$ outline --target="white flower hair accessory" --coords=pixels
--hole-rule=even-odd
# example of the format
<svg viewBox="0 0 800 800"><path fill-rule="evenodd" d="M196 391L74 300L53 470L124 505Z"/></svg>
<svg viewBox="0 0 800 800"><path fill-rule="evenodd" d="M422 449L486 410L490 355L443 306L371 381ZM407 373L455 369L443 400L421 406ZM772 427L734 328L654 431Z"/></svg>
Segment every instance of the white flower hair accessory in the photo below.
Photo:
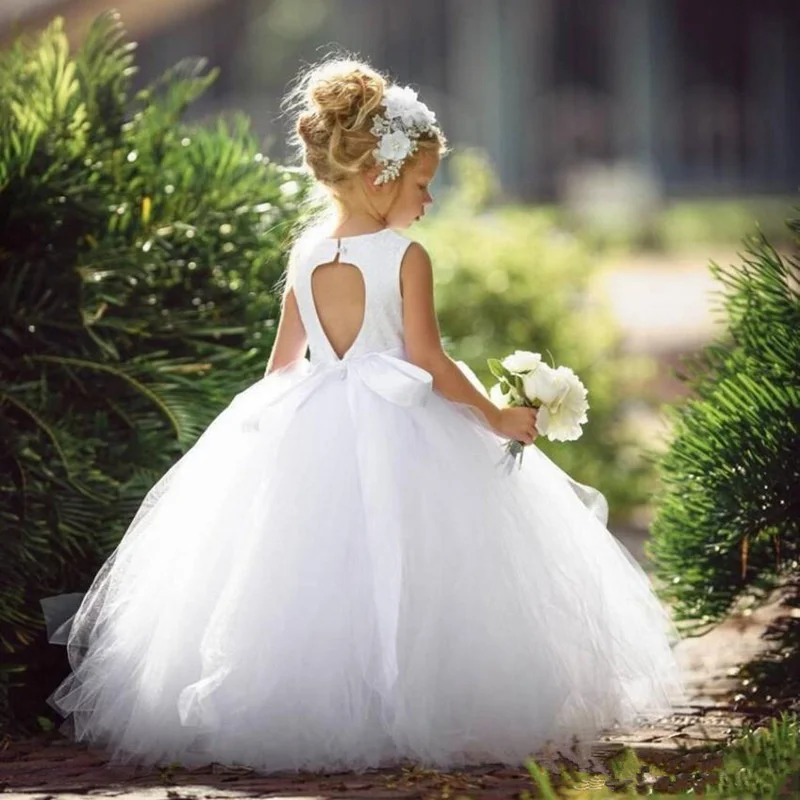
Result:
<svg viewBox="0 0 800 800"><path fill-rule="evenodd" d="M374 117L371 132L378 137L378 143L373 153L375 160L384 166L374 182L378 185L395 179L399 176L404 161L417 150L419 137L425 133L439 133L435 114L421 101L417 99L417 92L406 86L393 85L385 92L383 100L384 112Z"/></svg>

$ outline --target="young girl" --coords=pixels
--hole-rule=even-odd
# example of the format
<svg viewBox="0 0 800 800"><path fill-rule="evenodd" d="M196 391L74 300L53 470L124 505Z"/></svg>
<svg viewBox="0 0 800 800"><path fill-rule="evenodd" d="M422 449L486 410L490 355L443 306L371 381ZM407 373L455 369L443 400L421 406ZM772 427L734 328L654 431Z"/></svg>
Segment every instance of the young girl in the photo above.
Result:
<svg viewBox="0 0 800 800"><path fill-rule="evenodd" d="M434 307L432 265L426 250L400 232L424 215L433 202L429 188L447 144L433 114L410 89L394 85L366 64L333 59L308 71L299 85L296 130L308 170L330 194L334 215L298 238L290 255L278 332L264 377L233 400L188 452L151 490L127 532L53 642L66 641L73 670L48 700L66 719L61 731L108 751L111 763L245 764L264 771L362 769L410 761L441 768L491 761L520 765L546 744L588 743L604 728L662 715L687 696L670 647L677 635L643 571L605 527L606 509L599 493L575 483L533 446L517 470L500 469L503 445L511 438L530 444L536 439L535 410L495 407L466 368L443 351ZM48 629L57 627L52 602Z"/></svg>

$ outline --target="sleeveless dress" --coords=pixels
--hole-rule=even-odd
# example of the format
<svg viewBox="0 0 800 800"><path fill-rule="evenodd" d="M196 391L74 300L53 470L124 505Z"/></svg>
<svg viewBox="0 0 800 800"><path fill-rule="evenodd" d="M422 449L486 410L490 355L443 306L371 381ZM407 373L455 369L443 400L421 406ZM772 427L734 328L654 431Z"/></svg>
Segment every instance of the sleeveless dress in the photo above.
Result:
<svg viewBox="0 0 800 800"><path fill-rule="evenodd" d="M503 468L503 443L476 408L448 400L433 389L431 374L408 361L404 349L399 265L411 240L390 229L341 239L341 261L358 266L365 282L363 327L342 359L337 356L317 316L311 289L312 269L335 260L338 240L318 238L294 248L290 274L311 355L265 376L233 399L191 448L150 490L127 531L86 592L42 599L49 641L66 645L72 670L47 700L64 718L62 733L108 751L110 763L247 765L263 771L364 769L409 761L438 768L490 761L520 765L546 743L588 742L606 727L659 717L686 700L685 683L671 649L678 635L641 567L606 528L606 506L600 493L574 482L534 446L527 448L521 469ZM465 364L457 362L470 380L478 380Z"/></svg>

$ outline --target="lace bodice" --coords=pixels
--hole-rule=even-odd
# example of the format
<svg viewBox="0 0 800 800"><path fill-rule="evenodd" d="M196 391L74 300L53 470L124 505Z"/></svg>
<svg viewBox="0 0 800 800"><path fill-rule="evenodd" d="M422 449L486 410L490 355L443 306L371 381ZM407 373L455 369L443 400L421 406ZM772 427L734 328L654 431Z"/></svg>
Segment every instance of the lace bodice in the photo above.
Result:
<svg viewBox="0 0 800 800"><path fill-rule="evenodd" d="M307 336L311 363L336 362L340 360L324 332L315 307L311 283L312 271L318 266L336 260L337 243L340 242L340 261L358 267L363 277L365 290L363 323L353 343L341 360L376 351L395 350L404 346L400 284L400 267L404 253L412 240L388 228L376 232L337 239L319 237L298 244L293 251L290 267L290 279Z"/></svg>

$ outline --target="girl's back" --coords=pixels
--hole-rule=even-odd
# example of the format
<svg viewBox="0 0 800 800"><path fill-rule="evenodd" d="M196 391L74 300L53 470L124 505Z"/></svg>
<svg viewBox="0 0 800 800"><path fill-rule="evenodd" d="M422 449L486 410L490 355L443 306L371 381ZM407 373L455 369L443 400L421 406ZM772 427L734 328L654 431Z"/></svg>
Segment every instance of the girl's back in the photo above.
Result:
<svg viewBox="0 0 800 800"><path fill-rule="evenodd" d="M403 325L400 271L403 256L411 240L390 229L383 229L372 233L340 238L321 237L303 243L294 251L290 274L300 314L307 336L312 363L351 358L367 352L395 349L403 347Z"/></svg>

